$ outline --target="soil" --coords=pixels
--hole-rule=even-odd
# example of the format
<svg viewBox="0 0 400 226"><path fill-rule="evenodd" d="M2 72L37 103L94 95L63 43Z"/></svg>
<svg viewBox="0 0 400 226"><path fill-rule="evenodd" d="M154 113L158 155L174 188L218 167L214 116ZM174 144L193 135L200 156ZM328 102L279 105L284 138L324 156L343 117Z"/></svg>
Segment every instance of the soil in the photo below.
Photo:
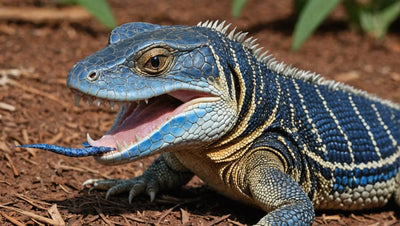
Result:
<svg viewBox="0 0 400 226"><path fill-rule="evenodd" d="M140 175L147 166L154 160L154 156L121 166L102 166L91 158L70 158L48 152L28 149L10 148L15 145L34 143L48 143L76 147L86 140L86 133L90 133L95 139L101 137L108 129L112 123L117 111L106 107L97 108L84 104L79 108L74 105L73 94L64 86L68 71L75 63L106 45L109 31L93 19L71 20L27 20L19 17L25 13L41 8L52 9L55 13L65 8L54 1L30 0L25 1L1 0L0 13L3 7L18 7L22 14L0 19L0 208L0 225L26 225L65 223L69 225L146 225L252 225L266 213L233 201L214 192L196 177L187 185L174 191L160 193L152 203L146 195L135 198L133 204L128 204L127 194L117 195L105 200L103 191L91 191L80 184L91 178L128 178ZM119 24L134 21L141 21L165 25L172 24L193 25L206 20L226 20L257 38L259 44L269 50L279 60L300 68L317 72L330 79L338 80L395 102L399 102L400 86L400 21L393 24L384 40L378 41L368 36L363 36L347 27L344 10L338 7L316 33L308 40L300 51L294 53L290 52L291 36L295 22L291 1L249 0L240 18L231 18L231 1L218 1L206 0L197 2L188 0L176 1L169 0L123 1L113 0L110 4ZM356 212L318 211L314 225L400 225L400 208L392 202L385 208Z"/></svg>

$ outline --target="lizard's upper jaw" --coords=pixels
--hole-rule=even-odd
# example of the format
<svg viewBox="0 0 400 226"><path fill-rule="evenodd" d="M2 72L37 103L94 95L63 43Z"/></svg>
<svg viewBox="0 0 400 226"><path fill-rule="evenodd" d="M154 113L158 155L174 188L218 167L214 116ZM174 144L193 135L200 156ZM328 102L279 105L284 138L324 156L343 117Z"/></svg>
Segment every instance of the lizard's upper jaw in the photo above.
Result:
<svg viewBox="0 0 400 226"><path fill-rule="evenodd" d="M111 129L101 139L93 140L88 134L87 141L90 146L102 146L116 148L114 150L95 157L98 161L109 164L118 164L136 159L146 155L154 153L166 146L191 140L195 137L197 132L201 136L201 132L195 130L204 120L200 118L212 109L208 108L215 105L220 99L207 93L196 91L189 91L181 90L172 92L144 100L120 103L120 109L117 117ZM76 104L79 104L79 98L81 94L76 94ZM99 101L91 97L85 96L90 101ZM103 102L107 100L99 100Z"/></svg>

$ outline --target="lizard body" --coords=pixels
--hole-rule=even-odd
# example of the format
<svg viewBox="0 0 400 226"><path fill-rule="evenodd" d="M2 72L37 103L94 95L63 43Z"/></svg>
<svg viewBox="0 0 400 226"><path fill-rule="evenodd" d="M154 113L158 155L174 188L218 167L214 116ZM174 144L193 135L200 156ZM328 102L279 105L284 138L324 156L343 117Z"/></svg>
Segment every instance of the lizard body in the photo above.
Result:
<svg viewBox="0 0 400 226"><path fill-rule="evenodd" d="M163 153L142 175L130 180L89 180L84 184L91 184L96 189L107 189L106 197L123 192L129 192L129 201L142 192L148 193L153 200L158 191L183 185L195 174L219 192L229 197L263 209L269 213L257 224L278 225L285 222L291 225L312 224L314 217L314 209L330 209L357 210L384 206L392 196L400 205L400 106L349 86L326 80L315 74L290 67L278 62L270 55L262 54L252 38L245 39L246 33L233 31L227 32L229 26L216 22L207 22L192 26L162 26L143 23L129 23L114 29L107 47L77 63L68 75L67 84L76 94L77 104L82 97L98 103L120 104L120 110L114 124L108 133L99 140L94 140L88 136L86 147L77 151L56 146L35 146L41 148L72 156L94 155L95 159L104 164L120 164L135 160L151 154Z"/></svg>

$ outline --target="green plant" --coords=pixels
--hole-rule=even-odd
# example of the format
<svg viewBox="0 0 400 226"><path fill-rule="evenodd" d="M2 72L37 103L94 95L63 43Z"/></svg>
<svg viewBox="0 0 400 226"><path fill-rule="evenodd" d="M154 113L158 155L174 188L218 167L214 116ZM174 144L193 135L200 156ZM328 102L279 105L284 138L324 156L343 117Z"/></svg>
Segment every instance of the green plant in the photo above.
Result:
<svg viewBox="0 0 400 226"><path fill-rule="evenodd" d="M299 9L299 17L294 30L292 46L292 50L294 51L298 50L307 39L329 14L339 3L343 2L348 15L349 22L352 27L364 33L367 33L378 39L382 39L385 35L390 24L399 16L400 10L400 1L396 0L370 0L366 1L348 0L331 0L327 1L319 0L305 0L305 4Z"/></svg>
<svg viewBox="0 0 400 226"><path fill-rule="evenodd" d="M295 51L299 49L302 45L338 4L343 3L345 7L348 17L348 21L352 28L371 35L381 40L385 35L389 26L400 14L400 0L293 0L294 7L298 15L298 19L293 33L292 50ZM238 17L247 0L233 0L232 13L234 17Z"/></svg>
<svg viewBox="0 0 400 226"><path fill-rule="evenodd" d="M236 18L238 18L240 15L243 8L247 1L248 0L233 0L232 9L232 15Z"/></svg>
<svg viewBox="0 0 400 226"><path fill-rule="evenodd" d="M112 29L116 27L117 26L116 21L108 4L106 0L55 0L62 3L67 4L79 5L83 7L92 15L102 24L106 27L110 29Z"/></svg>
<svg viewBox="0 0 400 226"><path fill-rule="evenodd" d="M371 34L375 37L380 38L380 39L384 37L390 24L399 16L400 8L400 1L396 0L373 0L368 4L361 4L354 0L345 0L344 4L349 15L349 19L353 26Z"/></svg>
<svg viewBox="0 0 400 226"><path fill-rule="evenodd" d="M305 0L301 6L296 7L299 12L299 17L294 29L292 45L292 50L294 51L298 50L301 46L309 37L313 32L322 22L329 14L340 1L341 0Z"/></svg>

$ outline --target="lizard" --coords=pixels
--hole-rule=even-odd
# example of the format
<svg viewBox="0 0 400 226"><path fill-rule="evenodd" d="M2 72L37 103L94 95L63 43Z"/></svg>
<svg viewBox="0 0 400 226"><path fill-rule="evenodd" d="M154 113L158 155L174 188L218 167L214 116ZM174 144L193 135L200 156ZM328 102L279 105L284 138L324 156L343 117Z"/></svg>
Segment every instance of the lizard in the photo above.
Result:
<svg viewBox="0 0 400 226"><path fill-rule="evenodd" d="M161 154L140 176L126 180L116 179L90 179L83 183L92 189L107 189L106 198L124 192L129 193L129 204L138 194L147 193L152 202L160 191L175 188L186 184L195 174L218 192L230 198L263 209L268 213L258 221L257 225L309 225L315 220L315 209L360 210L384 206L391 198L400 205L400 105L347 85L326 79L317 74L282 64L256 43L256 39L235 28L229 31L230 23L214 21L206 21L193 26L164 26L139 22L123 24L111 32L107 46L74 65L67 77L67 84L75 94L76 106L83 99L98 105L109 103L112 109L115 104L119 105L119 112L112 127L101 139L93 140L88 133L84 148L71 148L45 144L33 144L20 146L44 149L68 156L92 156L101 163L109 165L123 164L154 154Z"/></svg>

